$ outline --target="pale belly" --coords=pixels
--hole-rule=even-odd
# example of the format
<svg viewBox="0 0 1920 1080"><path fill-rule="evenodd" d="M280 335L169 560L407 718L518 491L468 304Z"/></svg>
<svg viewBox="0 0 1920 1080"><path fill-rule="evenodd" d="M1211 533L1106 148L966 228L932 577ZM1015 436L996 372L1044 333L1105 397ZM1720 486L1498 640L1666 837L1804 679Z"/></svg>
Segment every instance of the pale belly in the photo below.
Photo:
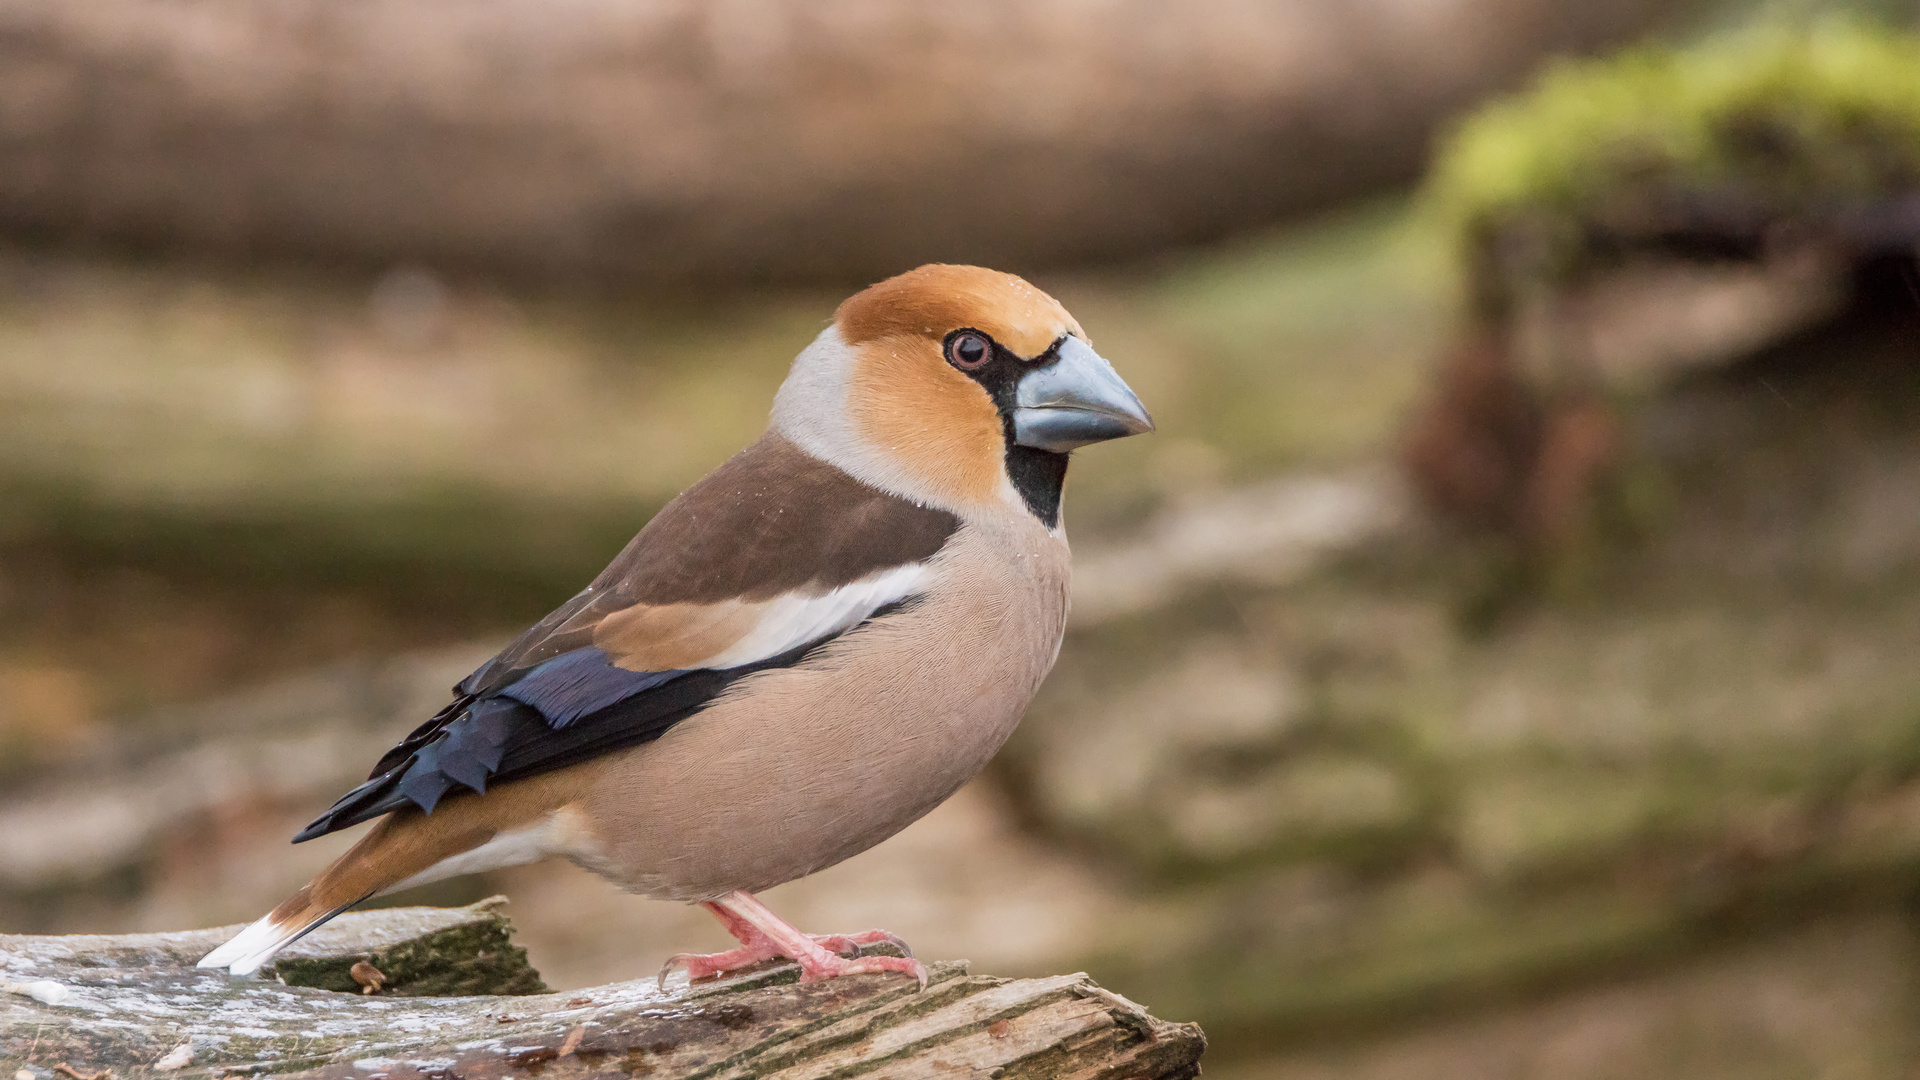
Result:
<svg viewBox="0 0 1920 1080"><path fill-rule="evenodd" d="M967 574L981 586L942 589L913 608L852 632L801 667L752 676L719 702L671 729L661 740L606 758L583 808L587 824L569 855L634 892L669 899L700 900L738 889L758 891L833 865L884 840L931 810L979 772L1012 733L1056 656L1065 620L1065 553L1062 545L1041 574Z"/></svg>

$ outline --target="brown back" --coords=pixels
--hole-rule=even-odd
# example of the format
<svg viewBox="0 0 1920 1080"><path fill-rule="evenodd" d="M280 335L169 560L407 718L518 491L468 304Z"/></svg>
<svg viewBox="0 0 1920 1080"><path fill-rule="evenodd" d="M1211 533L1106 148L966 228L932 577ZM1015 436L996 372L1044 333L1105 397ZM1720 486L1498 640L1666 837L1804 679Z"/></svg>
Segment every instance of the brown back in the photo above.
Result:
<svg viewBox="0 0 1920 1080"><path fill-rule="evenodd" d="M878 571L931 558L957 529L960 521L950 512L920 505L872 487L802 451L771 431L678 497L649 522L595 581L596 591L604 589L627 601L653 605L765 600L793 590L828 591Z"/></svg>

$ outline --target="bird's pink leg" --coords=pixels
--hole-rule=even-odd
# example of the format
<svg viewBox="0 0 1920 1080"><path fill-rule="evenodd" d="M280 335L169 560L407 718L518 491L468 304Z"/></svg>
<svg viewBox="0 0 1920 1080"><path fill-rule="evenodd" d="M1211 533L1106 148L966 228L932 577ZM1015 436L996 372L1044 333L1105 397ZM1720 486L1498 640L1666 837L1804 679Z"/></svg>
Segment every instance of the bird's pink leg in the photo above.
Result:
<svg viewBox="0 0 1920 1080"><path fill-rule="evenodd" d="M736 891L718 900L702 903L741 944L739 948L716 954L680 954L668 959L658 979L663 987L667 974L676 967L686 968L690 979L698 979L779 957L791 958L800 965L802 983L851 974L895 971L913 975L924 989L927 979L926 967L910 957L857 956L860 946L885 942L894 944L910 953L901 939L886 931L876 930L850 935L807 935L785 922L754 897L743 891ZM850 959L836 954L842 952L854 954Z"/></svg>
<svg viewBox="0 0 1920 1080"><path fill-rule="evenodd" d="M732 913L712 902L703 902L702 906L712 912L741 944L739 948L720 953L708 954L682 953L669 957L661 969L657 982L663 990L667 975L677 967L687 970L690 981L746 967L781 955L769 939Z"/></svg>

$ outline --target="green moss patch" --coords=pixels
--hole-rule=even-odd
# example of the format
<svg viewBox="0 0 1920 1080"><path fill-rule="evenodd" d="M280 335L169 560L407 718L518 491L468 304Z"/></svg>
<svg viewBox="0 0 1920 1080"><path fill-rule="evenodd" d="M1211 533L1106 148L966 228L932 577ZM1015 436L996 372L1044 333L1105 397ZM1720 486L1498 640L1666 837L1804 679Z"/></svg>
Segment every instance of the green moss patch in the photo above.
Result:
<svg viewBox="0 0 1920 1080"><path fill-rule="evenodd" d="M1798 31L1772 29L1733 35L1690 48L1646 47L1599 61L1566 61L1550 69L1529 94L1485 108L1462 125L1441 151L1428 191L1433 202L1463 238L1483 271L1491 259L1499 277L1565 280L1612 251L1689 232L1714 233L1725 244L1763 243L1786 223L1813 223L1828 231L1870 231L1891 205L1920 195L1920 37L1850 22L1833 22Z"/></svg>
<svg viewBox="0 0 1920 1080"><path fill-rule="evenodd" d="M479 920L460 923L386 948L358 954L315 958L282 958L275 963L274 972L288 985L313 987L338 992L361 993L361 986L350 974L355 963L365 960L386 976L382 995L429 997L542 994L550 991L529 963L526 950L511 943L511 924L502 916L492 914Z"/></svg>

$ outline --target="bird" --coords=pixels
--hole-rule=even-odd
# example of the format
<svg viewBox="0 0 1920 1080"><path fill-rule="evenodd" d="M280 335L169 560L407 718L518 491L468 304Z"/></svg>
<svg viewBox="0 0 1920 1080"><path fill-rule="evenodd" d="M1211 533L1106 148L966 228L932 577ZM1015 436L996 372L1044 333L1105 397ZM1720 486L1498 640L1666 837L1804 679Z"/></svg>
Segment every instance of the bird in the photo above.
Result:
<svg viewBox="0 0 1920 1080"><path fill-rule="evenodd" d="M372 820L376 823L345 853L286 900L201 959L198 966L252 976L290 943L366 898L452 877L561 856L639 895L704 905L740 944L724 953L675 955L661 968L701 979L783 957L796 961L803 981L891 971L926 981L926 969L893 933L807 935L777 916L753 894L829 867L874 846L932 810L980 772L1014 730L1057 657L1068 618L1070 559L1061 494L1072 450L1155 428L1140 400L1057 300L1017 276L974 266L926 264L855 293L791 363L762 436L664 506L591 583L454 686L450 702L381 757L368 777L294 837L295 844ZM887 941L905 956L861 951Z"/></svg>

